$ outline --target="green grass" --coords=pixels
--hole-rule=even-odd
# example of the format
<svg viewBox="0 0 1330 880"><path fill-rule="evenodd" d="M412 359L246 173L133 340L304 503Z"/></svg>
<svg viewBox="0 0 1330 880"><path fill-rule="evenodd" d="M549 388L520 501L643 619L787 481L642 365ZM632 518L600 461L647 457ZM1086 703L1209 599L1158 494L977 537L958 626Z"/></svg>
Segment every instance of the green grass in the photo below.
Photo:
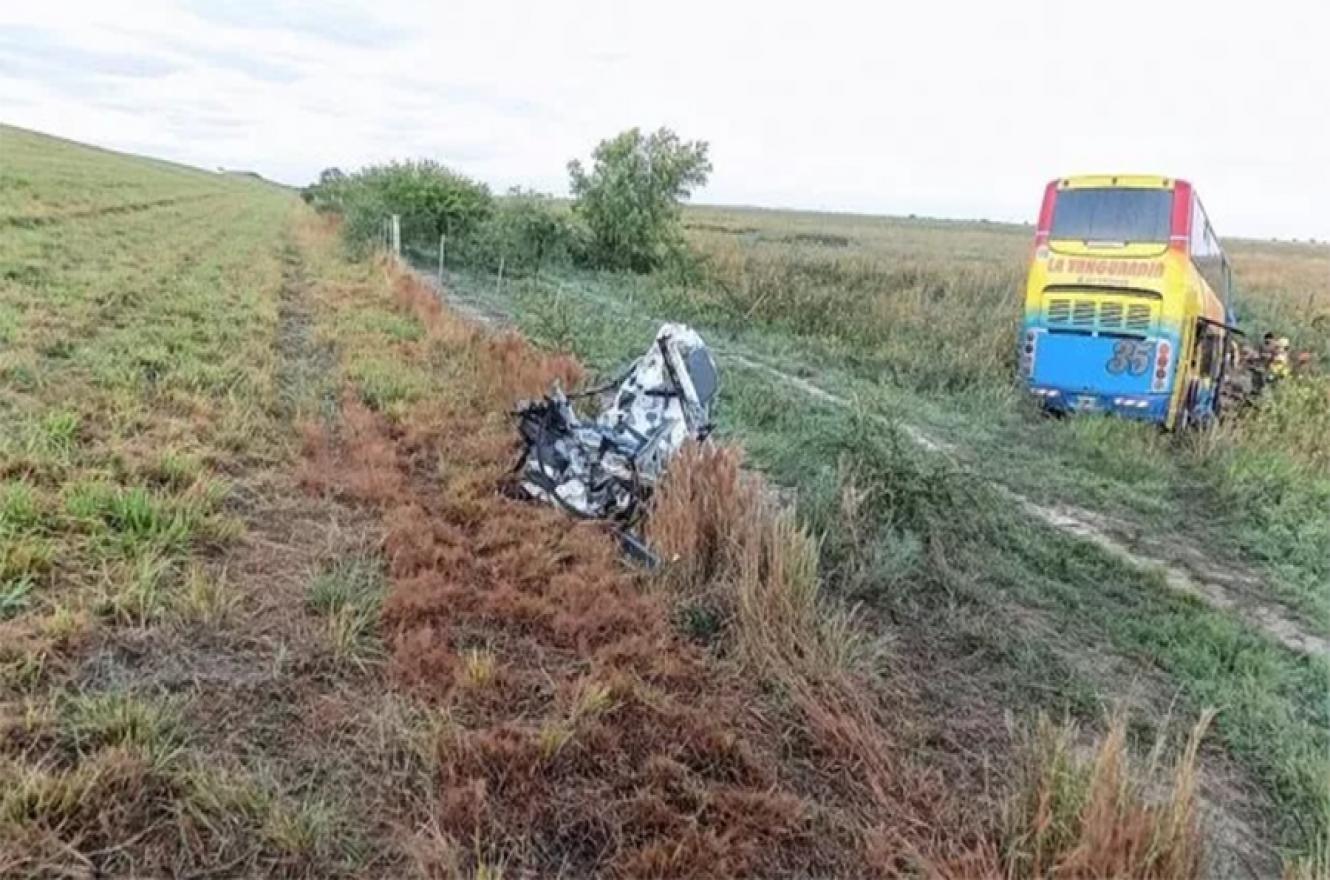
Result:
<svg viewBox="0 0 1330 880"><path fill-rule="evenodd" d="M361 307L349 309L338 315L336 323L340 332L378 333L393 341L417 341L423 337L423 329L419 323L407 317L379 308L366 305Z"/></svg>
<svg viewBox="0 0 1330 880"><path fill-rule="evenodd" d="M349 607L377 607L385 587L381 561L371 558L353 558L335 562L319 572L311 579L308 590L307 604L312 611L323 614L333 614Z"/></svg>
<svg viewBox="0 0 1330 880"><path fill-rule="evenodd" d="M344 844L358 835L320 795L322 783L291 785L268 766L290 758L269 742L256 747L251 766L237 766L239 752L206 748L220 721L194 703L199 683L180 680L169 697L153 687L154 667L189 669L193 650L245 657L229 628L244 610L240 591L261 596L266 585L227 572L223 562L246 526L238 514L253 504L253 474L284 459L294 441L291 424L281 422L277 381L283 245L301 208L291 193L260 183L103 151L0 125L0 436L0 704L0 860L17 872L134 874L210 869L344 875L351 861Z"/></svg>
<svg viewBox="0 0 1330 880"><path fill-rule="evenodd" d="M0 148L17 183L0 197L0 310L5 340L0 352L0 418L7 427L0 439L0 529L13 538L0 553L0 580L28 579L40 610L70 587L110 578L148 558L160 558L169 567L234 532L221 512L228 491L217 475L271 439L255 414L272 406L274 300L268 295L280 278L274 236L294 206L289 196L277 190L164 163L130 159L13 129L0 128ZM181 449L201 429L219 441L204 454ZM61 560L61 578L49 562Z"/></svg>
<svg viewBox="0 0 1330 880"><path fill-rule="evenodd" d="M6 126L2 132L6 162L0 174L0 226L23 229L56 223L75 215L109 214L122 216L147 209L140 206L231 196L244 184L181 165L101 150ZM30 279L44 274L39 264L23 262L5 266L5 277ZM117 169L115 180L108 180L107 168Z"/></svg>
<svg viewBox="0 0 1330 880"><path fill-rule="evenodd" d="M81 754L90 754L104 748L113 747L131 748L149 756L153 765L160 768L167 767L178 758L185 743L185 734L177 705L169 700L150 701L120 693L74 694L60 710L60 733L72 750Z"/></svg>
<svg viewBox="0 0 1330 880"><path fill-rule="evenodd" d="M284 794L265 773L225 769L191 737L185 719L186 701L165 695L79 692L32 707L10 732L14 742L27 743L27 755L0 746L0 770L6 773L7 786L0 793L0 830L7 845L27 844L29 853L42 853L45 863L9 862L16 876L42 876L55 866L81 863L76 852L51 842L69 839L92 852L92 861L110 874L138 874L134 847L147 847L158 857L168 856L180 864L232 864L242 862L308 875L351 874L361 858L344 814L320 800Z"/></svg>
<svg viewBox="0 0 1330 880"><path fill-rule="evenodd" d="M1088 426L1082 420L1030 431L1030 419L1013 397L1014 349L1031 229L1003 224L921 222L845 215L695 209L689 213L693 241L712 266L698 285L654 282L634 285L637 298L660 314L676 315L741 334L758 325L774 345L842 393L871 396L887 381L901 410L957 441L998 478L1026 492L1119 513L1212 549L1220 559L1244 560L1266 573L1275 596L1293 606L1315 626L1330 634L1330 543L1322 515L1330 490L1330 455L1323 440L1330 425L1330 387L1325 380L1293 386L1261 409L1201 444L1167 444L1145 425ZM1250 335L1273 329L1330 366L1330 247L1239 241L1229 244L1238 279L1240 316Z"/></svg>
<svg viewBox="0 0 1330 880"><path fill-rule="evenodd" d="M31 577L24 576L15 578L10 578L0 583L0 620L5 620L15 616L26 609L29 605L33 584Z"/></svg>
<svg viewBox="0 0 1330 880"><path fill-rule="evenodd" d="M388 415L432 393L459 393L416 323L393 313L383 273L304 240L320 230L288 193L252 181L108 153L0 126L0 541L0 777L0 840L66 868L121 873L159 869L311 875L363 873L377 818L348 812L346 790L382 769L382 785L424 803L439 759L425 713L402 701L402 719L355 715L352 684L383 649L376 631L385 578L378 558L349 555L280 596L263 565L229 571L222 565L268 486L251 481L264 468L290 466L296 416L337 417L329 398L349 380ZM908 655L945 664L920 687L948 713L972 698L1023 715L1047 712L1096 719L1123 682L1097 661L1108 655L1163 678L1183 713L1216 704L1218 737L1275 799L1286 841L1307 848L1327 814L1327 669L1265 640L1237 619L1168 593L1156 578L1016 515L994 480L1042 498L1075 500L1168 532L1201 537L1275 575L1273 588L1314 622L1325 622L1324 462L1307 419L1315 400L1281 400L1240 432L1196 449L1122 423L1034 421L1009 382L1017 284L1030 231L1020 227L767 212L690 211L691 239L710 261L701 273L635 278L570 272L556 281L515 278L499 296L490 277L459 277L470 296L513 311L539 341L573 350L607 373L639 353L662 316L698 322L722 353L721 433L744 442L754 465L797 492L805 520L823 536L822 561L841 600L863 605ZM1248 245L1235 250L1239 279L1250 265L1253 314L1317 325L1325 251ZM253 650L263 666L251 737L237 747L193 690L170 678L180 658L223 676ZM802 398L735 356L757 357L810 377L877 416L911 422L957 445L955 461L926 455L877 421ZM293 742L291 720L314 705L329 742ZM497 655L476 648L464 673L478 686L493 679ZM281 523L254 545L293 553ZM296 288L307 284L320 314L301 314ZM407 363L384 354L390 344L420 356ZM292 375L290 346L309 362ZM255 628L231 645L238 619ZM703 640L712 622L684 622ZM313 655L299 638L315 629ZM159 693L156 675L181 693ZM551 728L550 749L567 739Z"/></svg>
<svg viewBox="0 0 1330 880"><path fill-rule="evenodd" d="M306 604L310 610L326 618L328 636L334 657L339 661L362 663L377 656L381 648L376 637L380 608L386 585L381 561L375 558L358 557L337 561L317 573L311 580L307 589Z"/></svg>
<svg viewBox="0 0 1330 880"><path fill-rule="evenodd" d="M350 368L348 376L358 387L366 404L377 410L386 411L420 399L430 390L431 385L428 376L422 371L386 357L359 360Z"/></svg>
<svg viewBox="0 0 1330 880"><path fill-rule="evenodd" d="M426 712L405 697L388 699L379 667L383 561L356 553L373 542L370 519L298 487L303 426L317 424L339 431L338 394L359 379L375 406L392 411L441 387L431 363L401 365L384 352L425 345L420 323L393 311L392 288L378 265L347 262L332 231L287 191L255 181L102 151L0 125L0 589L0 872L8 876L129 875L360 876L404 873L407 858L392 827L419 826L418 811L437 788ZM326 555L344 561L301 580L310 560Z"/></svg>

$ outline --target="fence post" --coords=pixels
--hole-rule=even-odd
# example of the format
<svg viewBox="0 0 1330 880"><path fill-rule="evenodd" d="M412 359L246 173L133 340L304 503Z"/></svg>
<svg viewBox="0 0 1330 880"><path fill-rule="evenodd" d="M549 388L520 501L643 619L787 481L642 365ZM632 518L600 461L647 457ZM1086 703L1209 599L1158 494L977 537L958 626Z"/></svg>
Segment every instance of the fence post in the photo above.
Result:
<svg viewBox="0 0 1330 880"><path fill-rule="evenodd" d="M439 245L438 274L438 279L441 287L444 280L445 256L446 234L441 234Z"/></svg>
<svg viewBox="0 0 1330 880"><path fill-rule="evenodd" d="M392 251L395 257L401 257L400 215L393 214L391 218Z"/></svg>
<svg viewBox="0 0 1330 880"><path fill-rule="evenodd" d="M498 295L502 295L502 290L505 261L505 257L501 255L498 271L496 292Z"/></svg>

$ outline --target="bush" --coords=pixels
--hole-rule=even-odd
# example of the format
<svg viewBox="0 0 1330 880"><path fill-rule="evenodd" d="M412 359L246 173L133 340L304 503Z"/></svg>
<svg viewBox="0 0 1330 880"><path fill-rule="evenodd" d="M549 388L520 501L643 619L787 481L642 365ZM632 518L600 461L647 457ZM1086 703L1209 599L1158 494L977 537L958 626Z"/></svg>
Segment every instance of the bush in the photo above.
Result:
<svg viewBox="0 0 1330 880"><path fill-rule="evenodd" d="M355 248L364 248L373 243L381 233L384 219L393 214L400 215L403 244L434 248L441 235L464 238L474 233L493 212L493 199L487 186L459 174L432 160L415 160L370 166L348 175L335 168L325 170L318 181L301 193L306 201L321 211L340 213L344 218L344 235Z"/></svg>
<svg viewBox="0 0 1330 880"><path fill-rule="evenodd" d="M339 168L331 167L322 171L317 182L306 187L301 192L302 199L321 213L336 213L341 211L346 191L348 176Z"/></svg>
<svg viewBox="0 0 1330 880"><path fill-rule="evenodd" d="M577 159L568 163L575 213L587 223L591 237L588 255L593 263L604 268L648 272L663 265L670 255L682 249L681 201L689 197L693 188L704 185L711 170L706 141L682 142L675 133L664 127L647 136L635 127L599 144L593 154L593 166L589 174Z"/></svg>
<svg viewBox="0 0 1330 880"><path fill-rule="evenodd" d="M503 258L508 269L515 273L534 273L549 265L566 265L578 259L585 250L584 233L564 206L560 206L552 197L535 191L514 188L503 198L497 201L494 211L472 236L459 242L452 252L459 260L493 267Z"/></svg>

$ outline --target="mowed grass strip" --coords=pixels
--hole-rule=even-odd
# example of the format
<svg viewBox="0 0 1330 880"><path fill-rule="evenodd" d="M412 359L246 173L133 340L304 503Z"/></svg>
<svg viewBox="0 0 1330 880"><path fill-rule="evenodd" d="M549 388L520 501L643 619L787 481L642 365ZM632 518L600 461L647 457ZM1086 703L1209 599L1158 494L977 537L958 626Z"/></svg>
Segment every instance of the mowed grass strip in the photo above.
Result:
<svg viewBox="0 0 1330 880"><path fill-rule="evenodd" d="M20 316L0 356L6 433L0 440L0 466L7 512L0 526L8 537L0 582L26 581L34 586L32 603L50 612L67 600L86 601L88 590L65 596L68 587L98 585L113 599L120 588L151 592L144 582L169 577L190 554L233 538L238 527L225 513L229 472L274 439L264 415L272 405L274 303L271 295L279 279L270 241L291 207L283 197L266 203L243 192L217 209L190 216L183 208L132 217L127 232L110 232L117 221L86 221L63 228L54 238L80 256L68 266L41 258L51 241L45 232L27 229L5 237L0 249L0 266L42 264L45 277L36 284L7 277L0 284L0 302Z"/></svg>
<svg viewBox="0 0 1330 880"><path fill-rule="evenodd" d="M37 226L74 218L94 217L100 214L119 215L118 219L149 207L186 202L234 193L246 184L165 161L128 156L0 124L0 153L5 161L0 167L0 228ZM118 172L113 180L108 178L107 169L114 166Z"/></svg>
<svg viewBox="0 0 1330 880"><path fill-rule="evenodd" d="M0 580L28 579L40 587L33 601L48 608L68 597L58 594L70 581L99 580L110 565L155 556L178 559L214 540L225 540L232 527L219 515L227 494L226 472L263 441L259 415L271 405L272 335L277 266L271 243L292 206L283 195L221 189L218 202L205 209L177 206L110 219L88 218L54 229L16 229L0 238L0 313L7 316L0 352L0 408L6 428L0 439L0 527L9 539ZM47 161L9 165L33 181L30 198L41 201L49 171L74 164L90 198L119 188L121 172L139 170L138 164L51 140L41 144ZM176 181L218 188L207 174L173 169L158 181L151 166L142 185L170 194ZM5 129L6 154L24 160L26 139Z"/></svg>
<svg viewBox="0 0 1330 880"><path fill-rule="evenodd" d="M290 226L304 208L280 189L0 128L6 217L17 217L0 239L0 619L0 874L17 877L77 873L177 875L200 871L333 877L356 872L388 848L367 843L366 819L347 817L343 779L325 768L342 760L386 780L397 778L371 751L327 750L305 754L289 719L310 715L302 700L328 699L298 673L304 664L337 686L361 674L353 663L319 667L316 635L306 633L298 584L285 612L278 600L282 569L304 570L285 555L320 552L276 542L260 515L282 497L266 498L299 438L282 405L277 378L288 353L279 344ZM322 767L315 782L286 774L301 762ZM400 707L372 692L381 719L396 718ZM359 742L373 742L365 718L353 715ZM267 695L256 703L244 696L261 683ZM384 728L377 741L396 742L397 728ZM232 739L237 724L247 724L247 738ZM253 561L253 547L275 547Z"/></svg>

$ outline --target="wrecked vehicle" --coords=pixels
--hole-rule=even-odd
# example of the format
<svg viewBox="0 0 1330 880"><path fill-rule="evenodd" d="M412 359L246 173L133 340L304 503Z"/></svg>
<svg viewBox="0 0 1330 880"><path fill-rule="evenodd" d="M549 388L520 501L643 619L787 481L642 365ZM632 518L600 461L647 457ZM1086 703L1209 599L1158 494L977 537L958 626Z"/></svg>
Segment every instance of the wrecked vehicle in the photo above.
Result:
<svg viewBox="0 0 1330 880"><path fill-rule="evenodd" d="M515 413L524 447L515 470L521 491L528 497L550 502L579 517L614 520L630 549L642 549L629 531L638 520L654 487L663 476L671 459L688 440L703 440L712 430L711 409L719 386L714 358L700 336L686 325L667 323L660 328L649 350L615 383L569 396L556 385L542 400L521 402ZM588 419L576 413L571 401L613 391L600 415Z"/></svg>

